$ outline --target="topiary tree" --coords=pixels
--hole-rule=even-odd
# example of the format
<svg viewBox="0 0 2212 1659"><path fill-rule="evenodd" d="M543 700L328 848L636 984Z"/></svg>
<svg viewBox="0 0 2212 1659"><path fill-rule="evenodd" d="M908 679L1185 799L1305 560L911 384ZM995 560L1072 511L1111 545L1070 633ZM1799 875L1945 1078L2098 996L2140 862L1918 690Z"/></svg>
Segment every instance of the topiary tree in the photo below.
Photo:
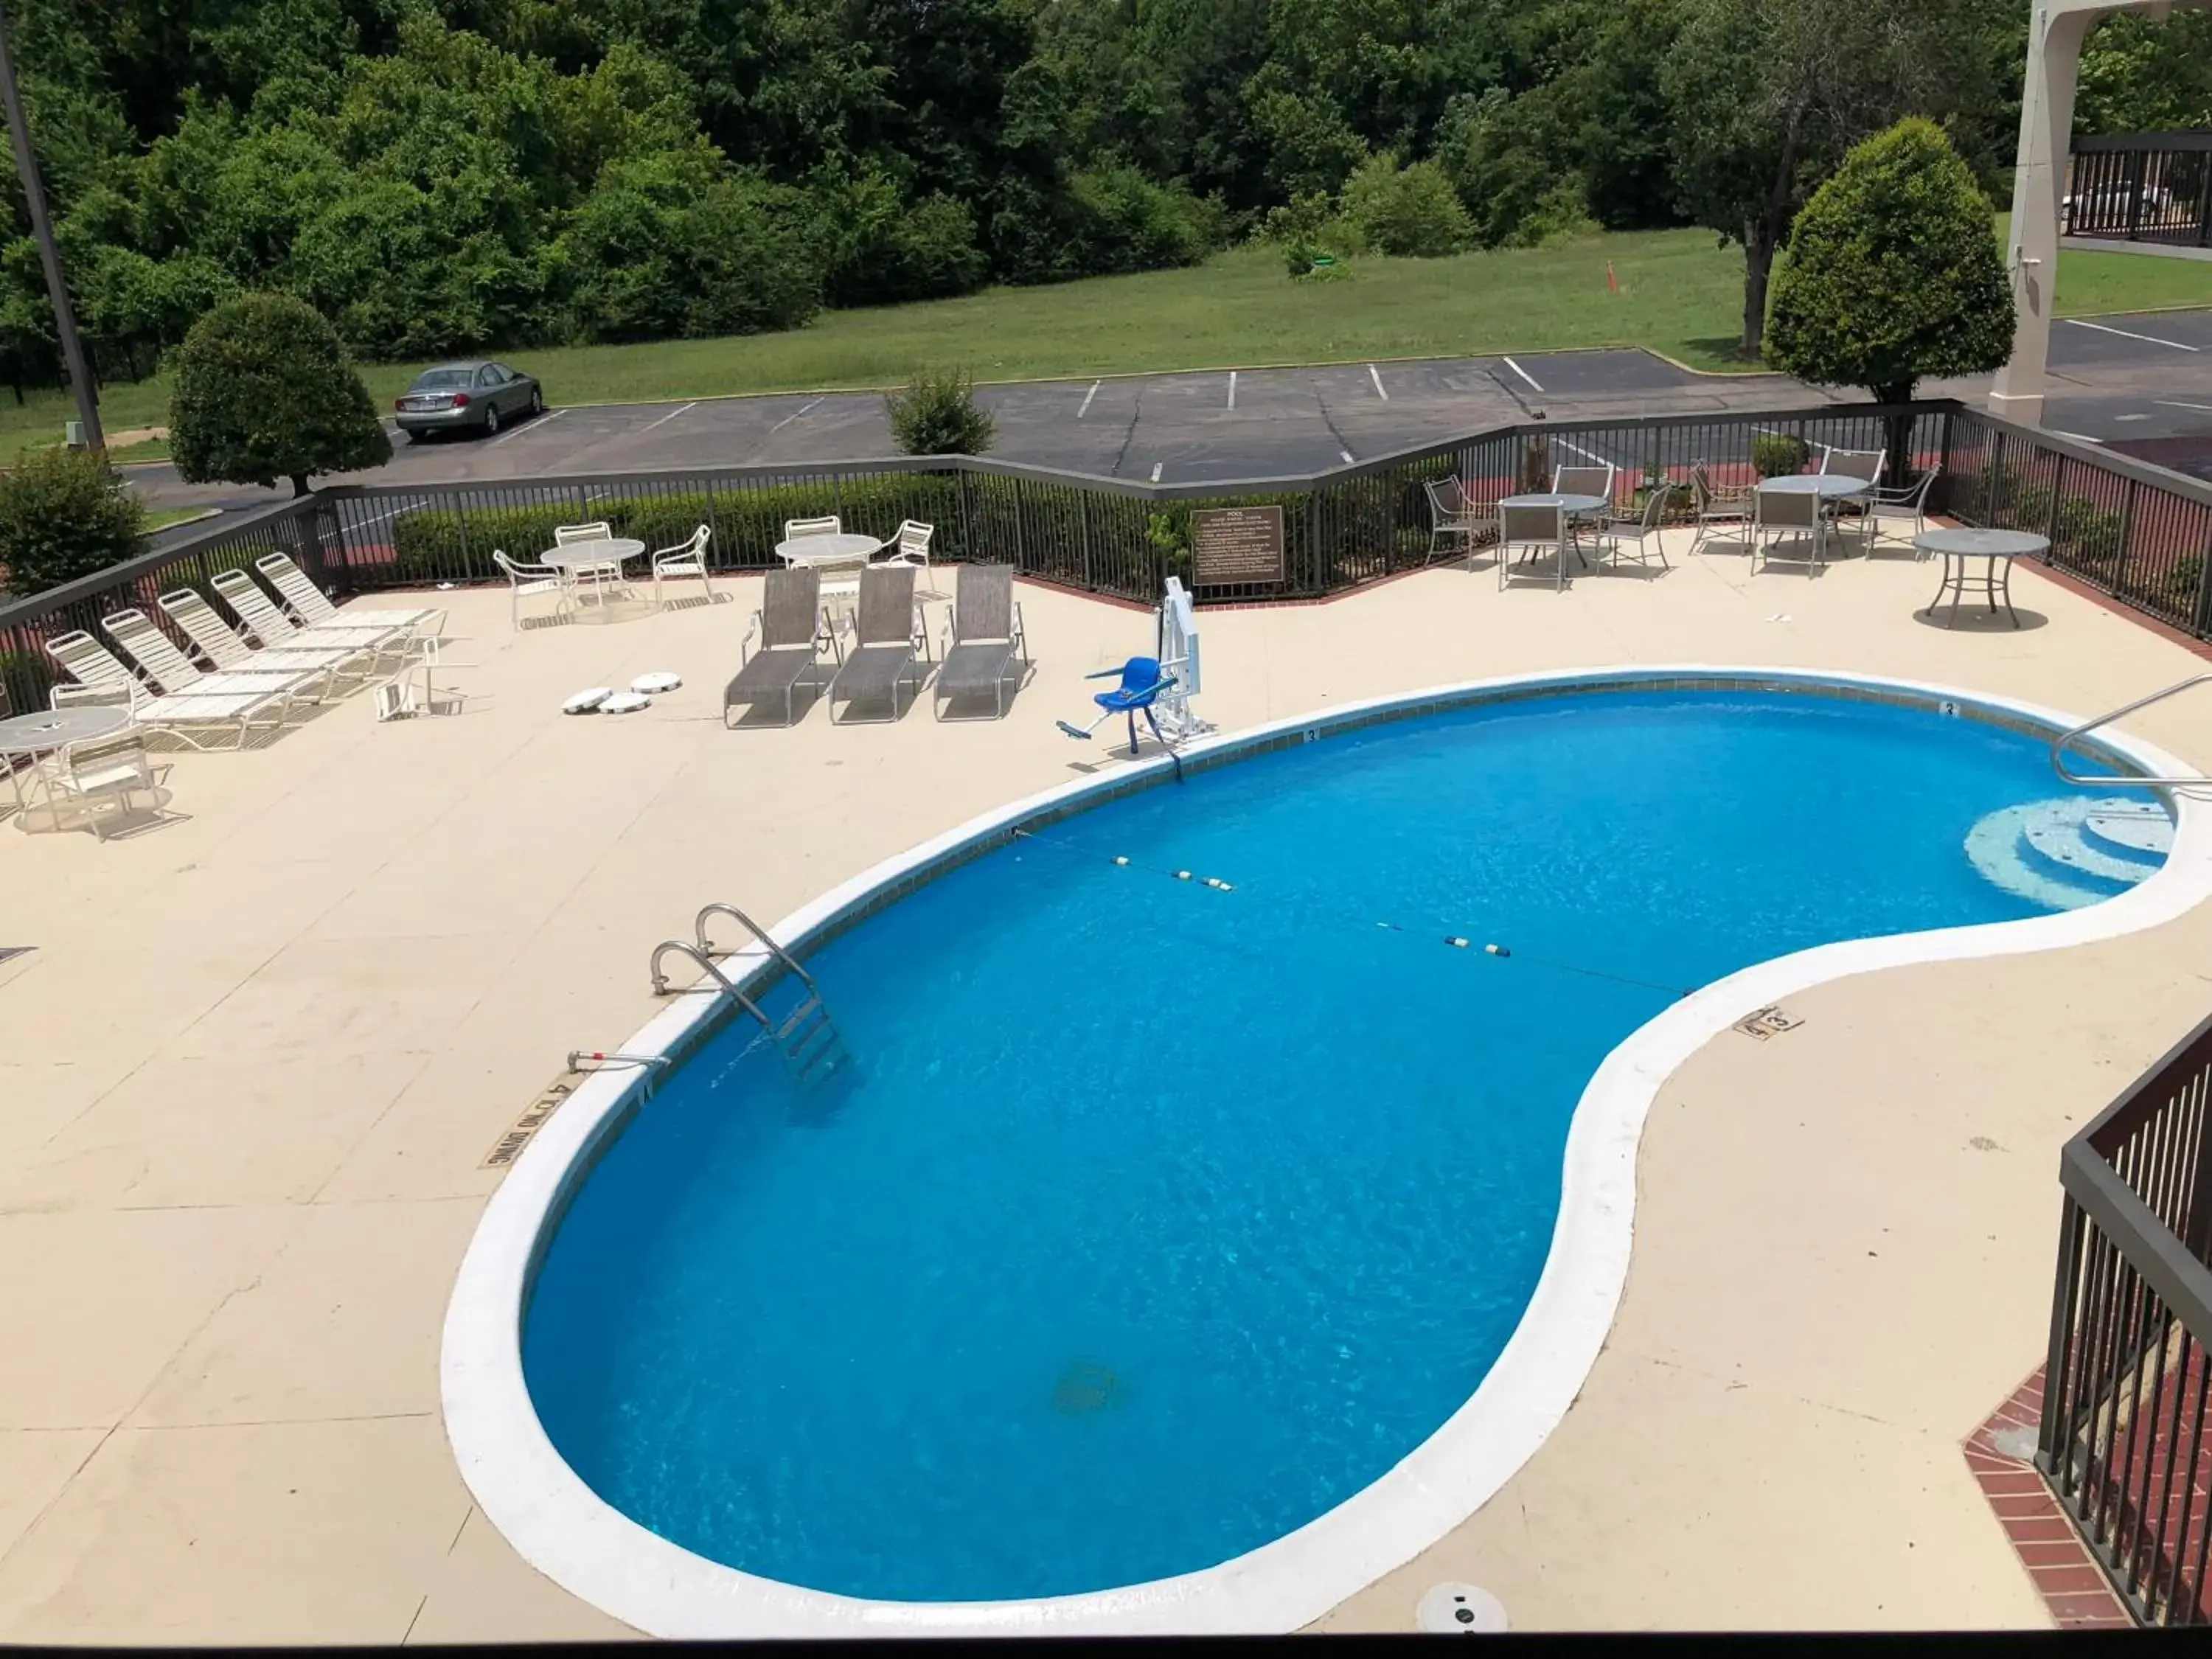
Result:
<svg viewBox="0 0 2212 1659"><path fill-rule="evenodd" d="M287 295L254 294L239 296L211 309L193 325L173 356L173 387L169 428L170 455L185 482L252 483L269 488L283 477L302 495L312 475L382 465L392 453L372 399L333 328L313 307Z"/></svg>
<svg viewBox="0 0 2212 1659"><path fill-rule="evenodd" d="M964 369L920 368L915 370L902 390L886 396L885 404L895 441L903 453L913 454L981 454L988 449L995 437L995 419L975 403L971 378Z"/></svg>
<svg viewBox="0 0 2212 1659"><path fill-rule="evenodd" d="M1815 385L1863 386L1878 404L1908 404L1920 379L1994 371L2010 356L2014 329L2014 305L1995 237L1993 210L1966 163L1934 123L1915 117L1858 145L1808 202L1793 224L1784 266L1775 283L1765 354L1775 367ZM1892 475L1902 478L1911 468L1910 416L1891 420L1888 443Z"/></svg>
<svg viewBox="0 0 2212 1659"><path fill-rule="evenodd" d="M0 591L20 596L37 593L126 561L142 551L143 508L102 453L55 447L26 453L0 479Z"/></svg>

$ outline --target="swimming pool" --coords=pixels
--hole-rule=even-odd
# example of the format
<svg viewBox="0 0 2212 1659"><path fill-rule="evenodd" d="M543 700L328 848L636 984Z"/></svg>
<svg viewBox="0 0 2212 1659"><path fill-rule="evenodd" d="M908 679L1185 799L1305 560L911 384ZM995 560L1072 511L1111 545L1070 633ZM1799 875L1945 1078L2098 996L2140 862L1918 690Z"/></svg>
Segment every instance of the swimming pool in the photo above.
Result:
<svg viewBox="0 0 2212 1659"><path fill-rule="evenodd" d="M809 953L860 1070L849 1090L800 1096L739 1024L710 1036L588 1166L571 1143L562 1180L542 1191L538 1223L569 1201L542 1251L520 1347L531 1399L562 1471L699 1565L858 1601L1079 1606L1238 1571L1365 1503L1492 1395L1514 1348L1571 1397L1617 1294L1638 1121L1592 1116L1589 1100L1632 1032L1711 1030L1715 981L1838 940L2023 922L2045 908L1985 878L1965 851L1977 823L2057 793L2040 738L1941 709L1775 689L1654 689L1649 683L1501 701L1321 735L1098 805L971 857ZM1569 1286L1573 1340L1530 1342L1563 1265L1596 1285ZM1414 1549L1474 1507L1452 1492L1419 1519ZM1568 1202L1622 1224L1610 1243L1562 1212ZM2081 927L2148 894L2032 925ZM1529 1436L1492 1423L1478 1467ZM1407 1549L1371 1525L1357 1557Z"/></svg>

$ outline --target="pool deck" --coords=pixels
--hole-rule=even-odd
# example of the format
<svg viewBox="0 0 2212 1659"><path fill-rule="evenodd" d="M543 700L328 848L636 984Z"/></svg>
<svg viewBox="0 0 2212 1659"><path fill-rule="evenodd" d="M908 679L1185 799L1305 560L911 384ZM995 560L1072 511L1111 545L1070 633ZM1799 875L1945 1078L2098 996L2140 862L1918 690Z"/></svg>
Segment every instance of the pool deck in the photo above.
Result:
<svg viewBox="0 0 2212 1659"><path fill-rule="evenodd" d="M653 1013L645 957L712 897L768 918L969 817L1115 761L1054 731L1089 706L1079 676L1150 647L1142 612L1024 586L1036 675L1006 721L831 727L817 708L793 732L724 732L717 707L758 586L740 581L725 602L619 623L509 631L504 592L450 593L457 684L480 694L460 716L379 726L357 695L257 750L173 757L173 823L122 839L0 829L0 945L37 947L0 965L0 1641L72 1643L382 1643L610 1638L626 1632L525 1565L475 1510L439 1420L439 1328L459 1260L498 1173L483 1159L576 1048L612 1047ZM1483 1511L1322 1621L1328 1630L1406 1630L1430 1584L1468 1578L1500 1595L1518 1629L2040 1627L2051 1619L1960 1450L2042 1358L2051 1285L2060 1142L2204 1012L2211 905L2145 934L2047 954L1887 971L1826 985L1789 1002L1803 1025L1765 1042L1731 1034L1708 1043L1661 1093L1642 1140L1636 1252L1613 1336L1565 1424ZM2014 586L2027 628L1940 629L1914 617L1936 575L1900 555L1751 575L1738 552L1682 558L1666 576L1585 576L1566 593L1439 568L1325 605L1206 613L1205 714L1225 731L1366 696L1497 674L1638 662L1772 665L1900 675L2094 714L2202 667L2190 651L2024 568ZM563 718L567 693L665 668L687 684L638 716ZM2212 763L2206 703L2153 708L2128 728L2197 763Z"/></svg>

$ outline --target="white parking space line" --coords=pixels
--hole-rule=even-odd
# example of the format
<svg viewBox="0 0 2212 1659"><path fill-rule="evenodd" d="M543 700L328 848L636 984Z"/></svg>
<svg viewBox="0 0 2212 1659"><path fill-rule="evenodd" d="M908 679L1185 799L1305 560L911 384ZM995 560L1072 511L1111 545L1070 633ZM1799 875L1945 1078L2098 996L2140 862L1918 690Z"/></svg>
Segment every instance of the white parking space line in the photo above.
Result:
<svg viewBox="0 0 2212 1659"><path fill-rule="evenodd" d="M1152 469L1151 477L1151 482L1157 483L1161 479L1164 465L1163 462L1156 462Z"/></svg>
<svg viewBox="0 0 2212 1659"><path fill-rule="evenodd" d="M1354 464L1355 458L1349 450L1340 448L1340 453L1344 463L1347 465Z"/></svg>
<svg viewBox="0 0 2212 1659"><path fill-rule="evenodd" d="M2100 447L2104 446L2105 441L2093 436L2057 428L2046 428L2056 435Z"/></svg>
<svg viewBox="0 0 2212 1659"><path fill-rule="evenodd" d="M2154 337L2076 319L2063 319L2072 325L2147 343L2160 344L2192 353L2201 351L2199 347L2158 337Z"/></svg>
<svg viewBox="0 0 2212 1659"><path fill-rule="evenodd" d="M658 418L635 434L631 435L635 438L641 438L697 406L697 401L694 400Z"/></svg>
<svg viewBox="0 0 2212 1659"><path fill-rule="evenodd" d="M826 394L815 398L770 428L769 435L772 436L805 415L825 399Z"/></svg>
<svg viewBox="0 0 2212 1659"><path fill-rule="evenodd" d="M1228 381L1226 407L1232 411L1236 406L1236 399L1237 373L1232 370L1229 372Z"/></svg>
<svg viewBox="0 0 2212 1659"><path fill-rule="evenodd" d="M548 410L533 420L520 424L489 440L485 447L493 447L507 443L514 438L539 429L568 412L567 407Z"/></svg>
<svg viewBox="0 0 2212 1659"><path fill-rule="evenodd" d="M1510 356L1504 356L1502 362L1532 388L1540 392L1545 391L1541 385Z"/></svg>
<svg viewBox="0 0 2212 1659"><path fill-rule="evenodd" d="M1553 438L1553 442L1561 448L1589 460L1601 464L1612 464L1607 457L1583 447L1564 439Z"/></svg>
<svg viewBox="0 0 2212 1659"><path fill-rule="evenodd" d="M1378 369L1375 364L1370 363L1367 365L1373 385L1378 398L1384 401L1389 401L1389 395L1381 379Z"/></svg>
<svg viewBox="0 0 2212 1659"><path fill-rule="evenodd" d="M2208 404L2173 400L2152 400L2160 406L2182 409L2199 412L2212 413L2212 404Z"/></svg>
<svg viewBox="0 0 2212 1659"><path fill-rule="evenodd" d="M1083 419L1103 382L1094 380L1078 411L1077 419Z"/></svg>

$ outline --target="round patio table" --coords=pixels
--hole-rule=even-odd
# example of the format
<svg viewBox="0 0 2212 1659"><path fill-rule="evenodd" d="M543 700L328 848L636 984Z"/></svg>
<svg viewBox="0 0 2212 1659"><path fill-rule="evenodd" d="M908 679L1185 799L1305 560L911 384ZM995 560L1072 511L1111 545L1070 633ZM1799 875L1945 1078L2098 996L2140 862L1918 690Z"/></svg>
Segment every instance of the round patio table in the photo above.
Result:
<svg viewBox="0 0 2212 1659"><path fill-rule="evenodd" d="M1516 495L1502 498L1499 506L1553 507L1564 508L1571 518L1603 510L1607 505L1606 498L1601 495L1575 493L1537 492Z"/></svg>
<svg viewBox="0 0 2212 1659"><path fill-rule="evenodd" d="M1838 475L1801 474L1776 476L1760 480L1757 489L1787 494L1811 494L1826 502L1845 499L1867 493L1873 486L1869 481Z"/></svg>
<svg viewBox="0 0 2212 1659"><path fill-rule="evenodd" d="M774 551L790 566L808 568L860 562L884 545L878 538L851 532L803 536L777 542Z"/></svg>
<svg viewBox="0 0 2212 1659"><path fill-rule="evenodd" d="M602 622L610 618L605 582L596 580L580 584L576 580L578 573L587 568L611 567L619 580L622 563L647 551L644 541L624 537L574 541L557 546L543 556L542 562L561 573L565 585L573 592L586 585L594 590L593 605Z"/></svg>
<svg viewBox="0 0 2212 1659"><path fill-rule="evenodd" d="M33 712L0 721L0 759L31 758L113 734L131 723L131 710L114 705L82 705L51 711ZM28 804L23 793L21 769L10 763L8 769L20 827Z"/></svg>
<svg viewBox="0 0 2212 1659"><path fill-rule="evenodd" d="M1937 592L1927 609L1931 617L1948 592L1952 601L1945 623L1948 628L1954 624L1959 604L1971 580L1967 562L1976 559L1984 560L1980 583L1991 615L2001 598L2014 628L2021 626L2009 599L2008 584L2012 562L2017 557L2039 556L2049 550L2048 538L2028 532L1961 527L1927 530L1914 538L1916 549L1941 555L1943 561L1942 580Z"/></svg>

